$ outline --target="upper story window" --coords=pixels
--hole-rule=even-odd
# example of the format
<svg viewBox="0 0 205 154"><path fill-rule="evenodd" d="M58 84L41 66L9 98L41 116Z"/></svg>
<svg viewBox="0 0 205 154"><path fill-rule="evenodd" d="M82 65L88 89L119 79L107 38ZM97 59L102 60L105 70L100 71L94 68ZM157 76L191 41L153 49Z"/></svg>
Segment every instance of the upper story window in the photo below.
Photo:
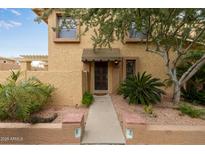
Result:
<svg viewBox="0 0 205 154"><path fill-rule="evenodd" d="M77 38L77 28L76 21L69 17L68 16L65 20L63 17L59 16L58 17L58 27L60 28L58 33L58 37L60 38L75 39Z"/></svg>
<svg viewBox="0 0 205 154"><path fill-rule="evenodd" d="M130 41L134 42L137 41L142 41L147 39L147 31L146 30L142 28L143 29L139 31L136 26L135 22L132 22L130 28L127 41L129 42Z"/></svg>
<svg viewBox="0 0 205 154"><path fill-rule="evenodd" d="M62 17L62 16L57 14L56 17L56 23L57 23L56 27L58 27L57 31L56 32L55 31L56 35L54 39L55 42L77 42L81 41L79 39L79 27L77 23L77 20L75 20L70 17Z"/></svg>

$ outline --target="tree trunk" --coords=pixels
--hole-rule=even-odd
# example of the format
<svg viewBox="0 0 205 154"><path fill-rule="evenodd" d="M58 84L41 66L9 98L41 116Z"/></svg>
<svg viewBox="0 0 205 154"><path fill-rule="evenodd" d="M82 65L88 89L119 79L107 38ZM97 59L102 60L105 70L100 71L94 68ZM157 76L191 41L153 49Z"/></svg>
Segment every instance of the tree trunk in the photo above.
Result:
<svg viewBox="0 0 205 154"><path fill-rule="evenodd" d="M174 81L174 87L173 102L177 104L178 103L180 102L181 88L194 74L195 76L195 74L205 63L205 54L194 64L184 73L180 79L181 80L177 80L176 73L176 72L172 75L174 76L171 76Z"/></svg>
<svg viewBox="0 0 205 154"><path fill-rule="evenodd" d="M180 102L180 98L181 94L180 86L179 82L175 81L174 84L174 88L173 101L176 105L177 104Z"/></svg>

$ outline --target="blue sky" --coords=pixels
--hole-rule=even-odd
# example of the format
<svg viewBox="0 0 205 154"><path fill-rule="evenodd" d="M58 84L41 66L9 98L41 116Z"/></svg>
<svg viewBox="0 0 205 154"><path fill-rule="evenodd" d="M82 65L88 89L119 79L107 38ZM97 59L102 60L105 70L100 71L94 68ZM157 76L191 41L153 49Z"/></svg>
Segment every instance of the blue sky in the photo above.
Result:
<svg viewBox="0 0 205 154"><path fill-rule="evenodd" d="M10 57L14 57L25 54L47 54L48 48L48 38L47 25L43 22L42 21L39 25L37 22L33 22L36 17L35 13L30 9L6 9L0 8L0 56Z"/></svg>

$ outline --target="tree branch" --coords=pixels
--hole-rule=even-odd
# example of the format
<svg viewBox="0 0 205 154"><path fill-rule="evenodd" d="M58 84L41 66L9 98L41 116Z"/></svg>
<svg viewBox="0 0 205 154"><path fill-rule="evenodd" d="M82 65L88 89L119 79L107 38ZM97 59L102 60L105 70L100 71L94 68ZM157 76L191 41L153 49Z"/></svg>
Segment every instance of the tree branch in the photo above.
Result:
<svg viewBox="0 0 205 154"><path fill-rule="evenodd" d="M160 51L156 50L148 49L150 48L146 47L146 51L148 52L155 53L161 56L163 56L163 55Z"/></svg>
<svg viewBox="0 0 205 154"><path fill-rule="evenodd" d="M185 83L199 70L205 63L205 53L201 58L188 69L182 76L179 81L181 87L184 83Z"/></svg>
<svg viewBox="0 0 205 154"><path fill-rule="evenodd" d="M205 26L201 31L195 38L191 43L183 52L185 52L186 53L192 46L199 38L204 32L205 30Z"/></svg>

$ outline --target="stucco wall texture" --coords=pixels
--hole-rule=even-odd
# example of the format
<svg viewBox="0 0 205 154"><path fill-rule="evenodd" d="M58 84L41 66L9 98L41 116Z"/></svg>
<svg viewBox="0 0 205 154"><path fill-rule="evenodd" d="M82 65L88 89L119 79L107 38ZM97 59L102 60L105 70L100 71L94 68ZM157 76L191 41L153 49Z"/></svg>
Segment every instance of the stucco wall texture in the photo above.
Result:
<svg viewBox="0 0 205 154"><path fill-rule="evenodd" d="M66 91L64 98L66 97L69 98L67 104L73 104L80 103L79 99L82 95L82 72L87 64L84 64L81 60L82 54L84 48L93 48L91 38L92 30L88 31L84 36L80 36L80 42L55 42L56 37L56 33L51 29L56 26L56 12L53 12L48 19L48 72L58 72L59 76L54 73L50 73L54 76L51 76L49 80L55 81L56 84L63 86L64 91ZM162 58L160 56L145 51L145 43L140 42L136 43L127 43L123 44L119 41L120 42L113 43L112 46L114 48L119 48L122 55L124 57L138 58L138 62L137 71L142 72L146 71L156 77L163 79L167 78L166 71ZM120 81L120 77L116 77L116 72L121 72L111 68L113 65L109 65L108 71L113 71L108 74L108 92L114 92L117 88ZM60 77L60 74L65 74L62 72L70 72L68 76ZM92 83L94 81L91 81L91 91L93 86ZM80 31L84 30L81 26ZM71 100L75 100L75 102L69 101ZM57 81L62 82L58 84ZM70 73L73 72L74 74ZM167 90L170 91L170 89Z"/></svg>
<svg viewBox="0 0 205 154"><path fill-rule="evenodd" d="M80 37L80 43L70 43L72 42L66 43L62 43L57 42L57 43L53 41L55 38L55 33L52 29L52 27L56 27L56 19L55 17L56 15L54 11L50 16L48 20L48 37L49 41L48 42L48 46L49 50L48 51L49 59L48 61L49 71L72 71L76 70L78 71L83 69L83 64L81 61L82 53L84 48L92 48L92 40L90 39L92 34L92 30L91 30L84 35ZM167 77L166 72L166 71L162 58L155 54L151 53L145 51L145 44L140 42L136 43L127 43L123 44L119 41L120 42L113 43L112 46L114 48L119 48L121 53L123 57L139 57L139 72L146 71L154 75L155 76L163 79ZM81 27L81 32L83 29L83 27Z"/></svg>
<svg viewBox="0 0 205 154"><path fill-rule="evenodd" d="M33 125L32 124L22 123L1 123L0 126L0 144L80 144L82 138L84 127L84 120L80 121L82 122L62 123L55 123L45 124L41 123ZM81 128L82 132L81 133L81 137L75 137L75 129L77 128Z"/></svg>
<svg viewBox="0 0 205 154"><path fill-rule="evenodd" d="M124 128L123 130L125 135L126 128L132 129L134 133L133 138L131 139L126 139L126 144L182 144L189 145L193 144L197 145L201 145L205 144L205 127L203 126L187 126L180 125L182 126L173 125L169 125L163 126L165 125L157 125L129 124L124 124Z"/></svg>
<svg viewBox="0 0 205 154"><path fill-rule="evenodd" d="M34 76L35 76L43 82L53 84L56 89L52 97L53 102L50 102L54 105L60 105L75 106L76 104L80 105L81 104L82 92L82 77L81 79L82 72L78 71L74 71L70 72L66 71L62 72L63 71L28 71L27 74L27 78Z"/></svg>

